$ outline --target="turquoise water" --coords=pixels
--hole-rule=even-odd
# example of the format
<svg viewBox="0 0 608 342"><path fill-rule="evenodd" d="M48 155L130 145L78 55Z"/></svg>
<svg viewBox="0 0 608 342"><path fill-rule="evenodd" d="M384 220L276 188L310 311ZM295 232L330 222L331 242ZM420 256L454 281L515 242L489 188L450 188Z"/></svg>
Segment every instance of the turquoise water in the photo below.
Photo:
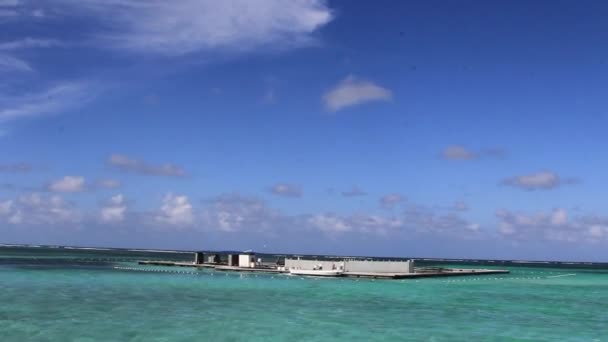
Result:
<svg viewBox="0 0 608 342"><path fill-rule="evenodd" d="M112 258L112 252L105 252L108 258L102 258L97 254L70 258L70 252L48 256L21 251L0 259L0 298L0 341L404 341L608 341L608 270L595 270L511 267L510 275L395 281L385 280L319 279L287 276L196 271L188 268L168 268L136 265L134 255Z"/></svg>

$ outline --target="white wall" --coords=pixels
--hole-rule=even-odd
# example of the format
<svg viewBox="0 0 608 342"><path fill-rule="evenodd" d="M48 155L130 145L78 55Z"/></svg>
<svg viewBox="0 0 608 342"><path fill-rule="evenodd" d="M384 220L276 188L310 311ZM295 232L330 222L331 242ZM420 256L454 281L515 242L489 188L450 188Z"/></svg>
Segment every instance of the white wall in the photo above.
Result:
<svg viewBox="0 0 608 342"><path fill-rule="evenodd" d="M285 261L285 270L294 269L312 270L320 265L325 270L332 270L334 265L338 270L342 265L345 272L364 272L387 273L413 273L413 261L377 261L355 260L333 261L326 261L298 259L291 259L287 258Z"/></svg>
<svg viewBox="0 0 608 342"><path fill-rule="evenodd" d="M252 255L243 254L239 255L239 267L244 267L251 268L255 267L255 255Z"/></svg>
<svg viewBox="0 0 608 342"><path fill-rule="evenodd" d="M376 261L354 260L345 260L345 272L365 272L388 273L413 273L413 262L409 261Z"/></svg>
<svg viewBox="0 0 608 342"><path fill-rule="evenodd" d="M308 270L312 270L316 267L321 266L323 270L332 270L334 266L339 270L344 263L341 261L327 261L295 259L285 259L285 270L296 269Z"/></svg>

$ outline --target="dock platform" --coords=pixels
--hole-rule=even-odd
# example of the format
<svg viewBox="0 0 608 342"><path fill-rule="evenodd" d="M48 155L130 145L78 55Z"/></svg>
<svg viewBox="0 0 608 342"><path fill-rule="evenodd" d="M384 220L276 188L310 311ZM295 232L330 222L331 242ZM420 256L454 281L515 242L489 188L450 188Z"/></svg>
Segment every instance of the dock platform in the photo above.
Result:
<svg viewBox="0 0 608 342"><path fill-rule="evenodd" d="M339 275L343 277L358 278L385 279L411 279L420 278L445 277L482 275L505 274L511 273L507 270L493 269L444 269L436 271L429 271L409 273L396 273L374 272L345 272ZM144 260L137 263L141 265L169 266L203 268L211 268L220 271L245 272L270 273L276 274L279 273L289 274L289 270L282 270L270 268L251 268L234 266L230 266L219 264L207 264L209 263L197 264L190 262L160 261L155 260Z"/></svg>
<svg viewBox="0 0 608 342"><path fill-rule="evenodd" d="M346 272L342 275L346 277L362 278L385 279L409 279L420 278L443 277L463 276L480 275L503 274L511 273L507 270L479 269L455 269L438 272L427 272L405 273L390 273L368 272Z"/></svg>

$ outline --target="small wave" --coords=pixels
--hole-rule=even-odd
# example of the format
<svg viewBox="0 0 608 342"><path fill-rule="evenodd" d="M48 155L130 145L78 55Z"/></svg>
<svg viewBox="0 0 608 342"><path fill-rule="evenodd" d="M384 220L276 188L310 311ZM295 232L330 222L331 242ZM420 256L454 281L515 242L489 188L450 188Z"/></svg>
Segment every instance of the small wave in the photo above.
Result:
<svg viewBox="0 0 608 342"><path fill-rule="evenodd" d="M128 249L128 251L137 252L146 252L165 253L176 253L187 254L191 254L192 252L183 251L165 250L144 249Z"/></svg>
<svg viewBox="0 0 608 342"><path fill-rule="evenodd" d="M65 249L82 250L89 250L106 251L111 251L115 249L104 248L86 247L71 247L67 246L69 247L62 247Z"/></svg>

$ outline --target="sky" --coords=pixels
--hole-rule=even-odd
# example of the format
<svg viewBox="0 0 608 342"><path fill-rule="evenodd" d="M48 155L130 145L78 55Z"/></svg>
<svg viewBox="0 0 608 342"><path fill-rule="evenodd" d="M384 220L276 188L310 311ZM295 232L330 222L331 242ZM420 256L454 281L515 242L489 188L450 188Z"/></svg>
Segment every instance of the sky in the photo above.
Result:
<svg viewBox="0 0 608 342"><path fill-rule="evenodd" d="M204 250L254 250L262 252L351 255L587 261L608 261L607 157L608 25L608 4L601 1L417 1L228 0L224 1L90 0L0 0L0 243L15 243Z"/></svg>

